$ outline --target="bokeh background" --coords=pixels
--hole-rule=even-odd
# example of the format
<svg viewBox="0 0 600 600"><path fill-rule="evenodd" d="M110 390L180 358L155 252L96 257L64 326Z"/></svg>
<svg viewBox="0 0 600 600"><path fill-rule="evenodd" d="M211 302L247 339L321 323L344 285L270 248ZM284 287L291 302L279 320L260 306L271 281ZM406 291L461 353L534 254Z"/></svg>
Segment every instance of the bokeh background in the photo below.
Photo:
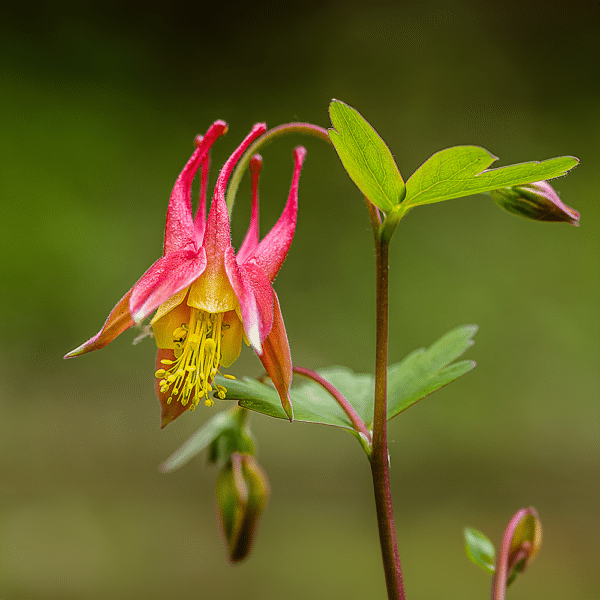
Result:
<svg viewBox="0 0 600 600"><path fill-rule="evenodd" d="M393 499L407 594L410 599L487 598L490 580L464 557L462 531L469 524L499 542L505 523L519 507L534 505L541 515L545 536L539 557L509 593L511 598L588 600L600 598L599 563L599 163L599 8L597 2L354 2L220 4L146 1L4 1L0 4L2 224L0 274L1 466L0 595L4 600L384 598L385 594L367 461L352 437L338 429L274 421L256 414L251 422L273 490L251 558L240 566L230 567L216 525L213 493L216 473L201 456L175 474L161 474L156 467L215 411L197 410L161 431L153 377L154 349L151 339L133 347L130 331L100 352L65 362L61 356L98 331L116 301L160 254L167 199L176 177L191 152L193 137L219 117L230 123L229 134L215 145L212 175L257 120L273 126L298 119L328 126L328 101L338 97L360 110L390 145L405 179L434 152L455 144L480 144L501 158L495 166L572 154L582 159L574 173L554 183L565 202L581 212L581 227L528 222L503 213L484 195L416 209L402 223L392 247L390 358L394 362L460 324L477 323L481 328L467 357L479 362L476 371L412 408L390 424ZM313 369L343 363L360 372L373 369L374 286L372 241L365 206L332 150L319 140L289 137L266 148L261 191L263 234L277 218L288 192L294 145L302 143L309 149L301 181L299 226L291 252L276 282L295 362ZM249 195L245 178L236 208L232 237L239 244L247 222ZM257 377L261 372L259 360L247 348L231 372Z"/></svg>

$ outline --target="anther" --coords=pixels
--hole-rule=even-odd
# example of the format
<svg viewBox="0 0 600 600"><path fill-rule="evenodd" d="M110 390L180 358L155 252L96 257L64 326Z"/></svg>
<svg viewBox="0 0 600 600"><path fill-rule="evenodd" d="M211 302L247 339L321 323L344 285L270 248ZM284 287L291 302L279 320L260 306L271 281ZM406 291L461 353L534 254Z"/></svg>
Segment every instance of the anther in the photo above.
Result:
<svg viewBox="0 0 600 600"><path fill-rule="evenodd" d="M206 406L214 406L214 399L208 396L214 390L214 397L224 399L227 391L225 387L216 384L214 379L217 374L221 357L221 347L223 331L229 329L230 325L223 322L223 315L193 310L189 325L183 323L172 330L174 360L161 359L160 363L166 368L156 370L155 374L161 394L165 394L172 390L166 404L170 404L174 399L192 411L202 398ZM234 380L234 375L225 375L226 379Z"/></svg>

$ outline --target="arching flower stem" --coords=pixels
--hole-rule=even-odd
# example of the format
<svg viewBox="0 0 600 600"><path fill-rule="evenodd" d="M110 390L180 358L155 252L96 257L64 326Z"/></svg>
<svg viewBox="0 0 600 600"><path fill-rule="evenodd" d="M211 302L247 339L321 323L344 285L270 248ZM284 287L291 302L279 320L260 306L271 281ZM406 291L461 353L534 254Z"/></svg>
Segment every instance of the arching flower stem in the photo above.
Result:
<svg viewBox="0 0 600 600"><path fill-rule="evenodd" d="M294 122L275 127L267 131L256 140L253 143L245 152L237 164L231 176L226 195L226 202L228 211L231 216L236 194L243 174L248 167L253 156L261 148L267 145L276 138L282 135L297 133L311 135L331 143L326 129L313 124L300 122Z"/></svg>

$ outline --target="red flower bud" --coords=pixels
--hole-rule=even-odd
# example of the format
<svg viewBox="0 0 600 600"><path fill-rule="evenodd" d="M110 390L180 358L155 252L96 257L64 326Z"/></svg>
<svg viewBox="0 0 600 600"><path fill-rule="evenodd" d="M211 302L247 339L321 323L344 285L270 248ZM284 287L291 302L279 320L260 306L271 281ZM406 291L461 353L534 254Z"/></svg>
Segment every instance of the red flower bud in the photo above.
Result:
<svg viewBox="0 0 600 600"><path fill-rule="evenodd" d="M508 212L527 218L540 221L566 222L575 226L579 226L579 213L563 203L551 185L546 180L517 186L507 187L491 191L490 195L496 204Z"/></svg>

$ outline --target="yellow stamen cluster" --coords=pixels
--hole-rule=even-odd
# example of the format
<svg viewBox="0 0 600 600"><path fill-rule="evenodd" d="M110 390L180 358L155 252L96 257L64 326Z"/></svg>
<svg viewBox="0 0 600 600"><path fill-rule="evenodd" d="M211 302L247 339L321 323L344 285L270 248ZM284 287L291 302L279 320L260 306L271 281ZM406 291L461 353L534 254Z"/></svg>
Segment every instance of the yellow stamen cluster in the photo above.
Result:
<svg viewBox="0 0 600 600"><path fill-rule="evenodd" d="M223 313L210 313L192 308L189 323L178 326L172 331L175 360L162 359L161 363L166 367L156 370L155 375L159 380L160 392L164 394L171 390L166 404L170 404L174 399L193 410L203 397L205 406L213 406L214 400L208 396L214 388L218 397L224 399L227 389L215 383L214 378L219 371L223 331L229 327L223 320Z"/></svg>

